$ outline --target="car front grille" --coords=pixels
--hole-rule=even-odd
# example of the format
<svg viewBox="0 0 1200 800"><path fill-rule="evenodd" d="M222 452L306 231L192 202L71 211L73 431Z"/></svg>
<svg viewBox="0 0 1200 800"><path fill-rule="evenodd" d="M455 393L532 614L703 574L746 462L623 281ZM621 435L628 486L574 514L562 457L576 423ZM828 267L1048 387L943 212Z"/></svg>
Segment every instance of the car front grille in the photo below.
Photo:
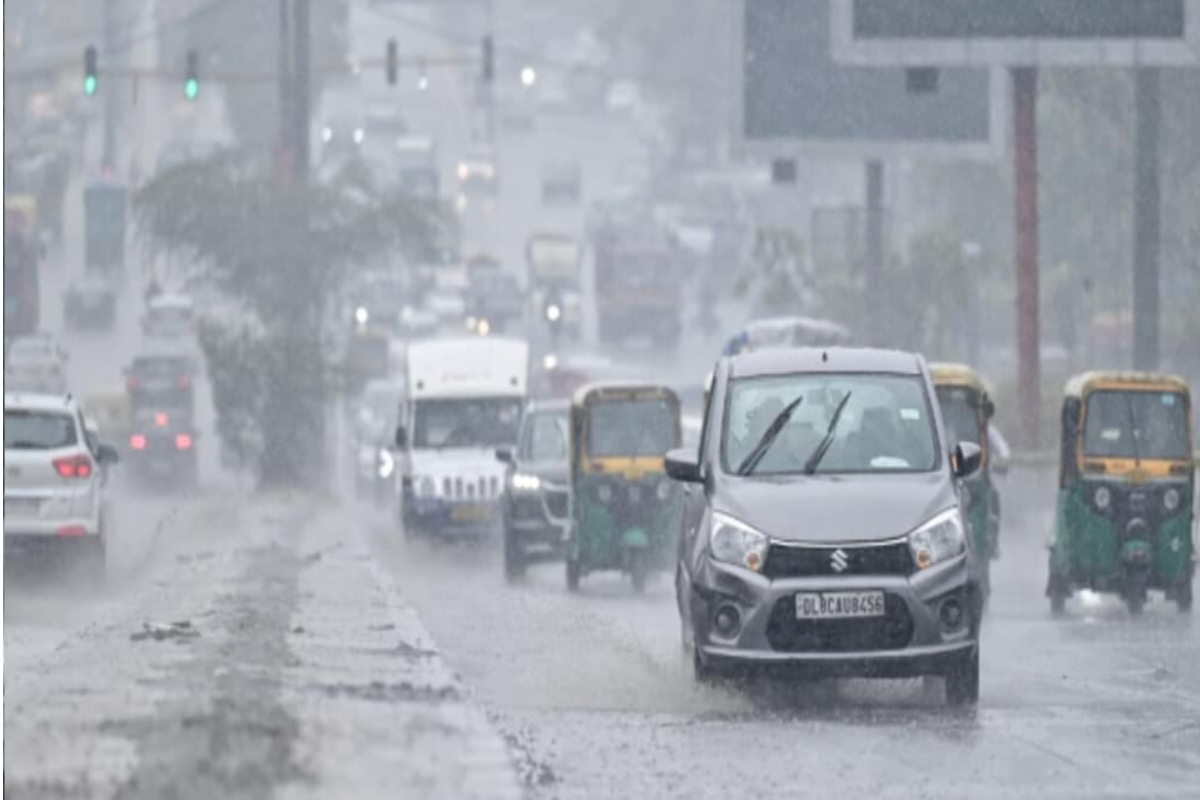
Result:
<svg viewBox="0 0 1200 800"><path fill-rule="evenodd" d="M763 574L770 579L801 577L850 575L910 575L916 570L908 542L900 541L892 543L861 546L846 545L812 546L799 546L776 543L770 545Z"/></svg>
<svg viewBox="0 0 1200 800"><path fill-rule="evenodd" d="M796 598L791 595L777 600L767 624L766 635L771 648L780 652L867 652L905 649L912 638L914 625L906 604L899 596L885 593L885 614L879 617L811 620L796 618Z"/></svg>
<svg viewBox="0 0 1200 800"><path fill-rule="evenodd" d="M459 477L454 478L448 477L444 478L442 484L442 495L444 499L451 501L468 501L491 500L498 498L501 492L501 480L495 476L490 477L465 478Z"/></svg>
<svg viewBox="0 0 1200 800"><path fill-rule="evenodd" d="M560 520L566 518L569 512L569 492L566 488L554 487L549 487L545 490L544 498L546 509L551 517Z"/></svg>

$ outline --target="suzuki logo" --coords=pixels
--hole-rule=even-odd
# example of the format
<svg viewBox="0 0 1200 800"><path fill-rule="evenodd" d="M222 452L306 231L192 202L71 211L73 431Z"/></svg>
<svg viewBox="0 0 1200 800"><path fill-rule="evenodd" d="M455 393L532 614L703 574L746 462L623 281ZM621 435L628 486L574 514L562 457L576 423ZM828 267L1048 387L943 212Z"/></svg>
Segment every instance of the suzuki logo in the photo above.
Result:
<svg viewBox="0 0 1200 800"><path fill-rule="evenodd" d="M830 561L832 569L839 574L849 567L849 561L846 552L841 549L837 549L831 554Z"/></svg>

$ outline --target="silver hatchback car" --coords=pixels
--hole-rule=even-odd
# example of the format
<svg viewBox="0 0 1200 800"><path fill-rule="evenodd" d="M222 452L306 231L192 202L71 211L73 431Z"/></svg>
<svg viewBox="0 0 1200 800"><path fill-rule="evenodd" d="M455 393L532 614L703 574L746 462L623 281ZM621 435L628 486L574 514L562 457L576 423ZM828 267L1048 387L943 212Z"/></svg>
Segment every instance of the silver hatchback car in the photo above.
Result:
<svg viewBox="0 0 1200 800"><path fill-rule="evenodd" d="M930 674L945 677L947 701L953 705L975 704L979 693L979 632L983 602L979 573L960 503L960 479L979 467L980 450L967 442L949 450L927 366L919 355L884 350L803 348L765 351L721 359L715 370L698 450L676 450L666 456L668 473L688 485L676 586L685 646L691 650L698 679L756 670L818 676L906 677Z"/></svg>

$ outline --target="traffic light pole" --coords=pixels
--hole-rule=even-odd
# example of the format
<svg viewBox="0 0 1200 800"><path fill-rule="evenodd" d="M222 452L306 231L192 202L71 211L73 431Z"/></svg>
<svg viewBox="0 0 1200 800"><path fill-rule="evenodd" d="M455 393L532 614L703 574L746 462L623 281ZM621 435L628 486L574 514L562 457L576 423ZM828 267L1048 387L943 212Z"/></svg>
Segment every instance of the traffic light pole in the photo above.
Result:
<svg viewBox="0 0 1200 800"><path fill-rule="evenodd" d="M1016 402L1021 446L1034 450L1040 443L1041 411L1039 293L1039 247L1037 177L1037 69L1032 67L1013 67L1011 71L1014 129L1014 197L1016 232L1017 346L1017 393Z"/></svg>
<svg viewBox="0 0 1200 800"><path fill-rule="evenodd" d="M118 92L110 85L104 93L102 155L101 160L102 168L116 171L118 112ZM104 0L103 9L103 25L104 51L107 58L112 59L116 49L117 39L116 0Z"/></svg>
<svg viewBox="0 0 1200 800"><path fill-rule="evenodd" d="M1160 182L1159 145L1161 121L1160 75L1158 68L1142 67L1136 71L1136 101L1134 227L1133 322L1133 365L1135 369L1152 371L1158 369L1160 358Z"/></svg>
<svg viewBox="0 0 1200 800"><path fill-rule="evenodd" d="M309 161L309 116L310 60L309 49L311 0L280 0L281 57L280 69L279 151L282 168L289 179L300 181L307 180Z"/></svg>

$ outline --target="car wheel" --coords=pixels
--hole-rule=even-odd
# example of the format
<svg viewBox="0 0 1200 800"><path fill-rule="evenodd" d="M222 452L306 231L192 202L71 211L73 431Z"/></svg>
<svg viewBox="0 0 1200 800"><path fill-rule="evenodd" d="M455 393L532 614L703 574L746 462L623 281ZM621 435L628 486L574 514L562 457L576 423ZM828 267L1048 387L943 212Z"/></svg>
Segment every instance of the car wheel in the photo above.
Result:
<svg viewBox="0 0 1200 800"><path fill-rule="evenodd" d="M566 582L568 590L572 592L578 591L582 572L580 563L575 559L568 557L565 562L566 566Z"/></svg>
<svg viewBox="0 0 1200 800"><path fill-rule="evenodd" d="M504 530L504 570L507 581L511 583L524 577L526 565L519 541L513 531L506 526Z"/></svg>
<svg viewBox="0 0 1200 800"><path fill-rule="evenodd" d="M959 658L945 677L945 691L947 704L952 707L974 706L978 703L980 688L979 659L980 647L977 643L968 656Z"/></svg>

